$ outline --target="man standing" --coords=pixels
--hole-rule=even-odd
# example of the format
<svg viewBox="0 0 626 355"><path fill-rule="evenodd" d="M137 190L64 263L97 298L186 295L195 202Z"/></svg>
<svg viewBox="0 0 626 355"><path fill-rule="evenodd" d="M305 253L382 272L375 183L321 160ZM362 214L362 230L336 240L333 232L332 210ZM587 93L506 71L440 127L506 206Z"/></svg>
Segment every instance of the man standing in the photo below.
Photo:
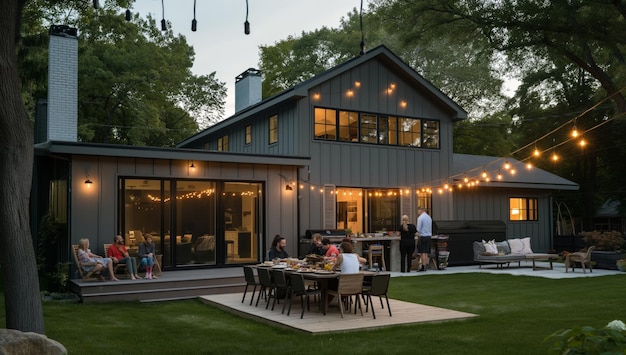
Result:
<svg viewBox="0 0 626 355"><path fill-rule="evenodd" d="M114 243L108 248L107 255L112 259L114 264L123 263L121 264L126 264L127 271L133 281L140 278L137 272L137 267L136 258L130 256L124 244L124 239L119 235L114 236Z"/></svg>
<svg viewBox="0 0 626 355"><path fill-rule="evenodd" d="M432 220L430 216L426 213L425 208L420 206L418 209L417 232L419 236L418 249L418 253L420 253L421 261L421 268L417 271L426 271L426 267L429 262L429 258L430 248L432 233Z"/></svg>

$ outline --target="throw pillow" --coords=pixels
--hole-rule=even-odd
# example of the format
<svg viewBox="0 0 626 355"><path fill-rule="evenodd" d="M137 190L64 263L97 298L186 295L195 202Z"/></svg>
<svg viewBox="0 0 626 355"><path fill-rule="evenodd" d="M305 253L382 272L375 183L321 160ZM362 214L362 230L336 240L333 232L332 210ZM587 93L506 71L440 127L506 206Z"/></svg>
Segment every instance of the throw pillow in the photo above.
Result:
<svg viewBox="0 0 626 355"><path fill-rule="evenodd" d="M514 239L510 239L508 240L512 255L523 255L524 253L524 247L522 242L520 238L516 238Z"/></svg>
<svg viewBox="0 0 626 355"><path fill-rule="evenodd" d="M533 252L531 248L531 238L529 237L524 237L526 238L522 238L521 240L523 247L522 253L525 254L532 254Z"/></svg>
<svg viewBox="0 0 626 355"><path fill-rule="evenodd" d="M491 241L485 242L483 239L483 243L485 247L485 251L493 255L497 255L498 254L498 250L494 240L489 240Z"/></svg>

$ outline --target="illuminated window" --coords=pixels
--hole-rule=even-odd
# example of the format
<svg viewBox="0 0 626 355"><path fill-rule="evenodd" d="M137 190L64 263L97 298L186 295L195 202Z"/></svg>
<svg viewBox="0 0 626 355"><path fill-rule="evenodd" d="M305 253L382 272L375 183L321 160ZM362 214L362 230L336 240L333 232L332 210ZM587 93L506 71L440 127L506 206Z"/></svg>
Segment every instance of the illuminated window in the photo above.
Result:
<svg viewBox="0 0 626 355"><path fill-rule="evenodd" d="M369 114L361 114L360 121L360 142L365 143L371 143L376 144L378 139L377 138L378 135L377 130L377 116Z"/></svg>
<svg viewBox="0 0 626 355"><path fill-rule="evenodd" d="M252 140L252 125L247 125L245 128L245 144L251 144Z"/></svg>
<svg viewBox="0 0 626 355"><path fill-rule="evenodd" d="M228 140L229 142L228 135L227 135L223 136L218 138L217 146L217 150L220 151L228 151Z"/></svg>
<svg viewBox="0 0 626 355"><path fill-rule="evenodd" d="M399 140L398 144L401 146L420 147L421 145L421 123L419 119L403 118L399 118Z"/></svg>
<svg viewBox="0 0 626 355"><path fill-rule="evenodd" d="M278 115L274 115L269 118L269 144L273 144L278 142Z"/></svg>
<svg viewBox="0 0 626 355"><path fill-rule="evenodd" d="M509 198L509 217L510 221L538 221L538 202L537 198Z"/></svg>
<svg viewBox="0 0 626 355"><path fill-rule="evenodd" d="M339 141L358 142L358 113L349 111L339 111Z"/></svg>
<svg viewBox="0 0 626 355"><path fill-rule="evenodd" d="M337 140L337 123L336 110L331 109L315 108L314 117L315 120L314 125L314 135L315 139L326 140Z"/></svg>

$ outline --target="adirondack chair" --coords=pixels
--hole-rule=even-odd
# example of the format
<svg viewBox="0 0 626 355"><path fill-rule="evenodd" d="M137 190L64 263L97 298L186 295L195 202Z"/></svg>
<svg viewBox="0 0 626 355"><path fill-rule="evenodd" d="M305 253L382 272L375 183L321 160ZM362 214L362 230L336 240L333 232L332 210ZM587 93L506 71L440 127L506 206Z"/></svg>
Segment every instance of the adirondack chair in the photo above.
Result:
<svg viewBox="0 0 626 355"><path fill-rule="evenodd" d="M76 245L72 245L73 254L77 269L83 281L84 280L101 280L103 277L102 273L103 265L95 262L85 262L81 263L78 257L78 245L74 244Z"/></svg>

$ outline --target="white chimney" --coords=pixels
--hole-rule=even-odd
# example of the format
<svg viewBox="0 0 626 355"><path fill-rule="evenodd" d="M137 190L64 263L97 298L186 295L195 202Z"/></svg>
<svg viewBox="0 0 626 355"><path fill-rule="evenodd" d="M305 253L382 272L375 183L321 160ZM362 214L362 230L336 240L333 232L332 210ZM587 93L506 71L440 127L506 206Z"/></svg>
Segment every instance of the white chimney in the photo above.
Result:
<svg viewBox="0 0 626 355"><path fill-rule="evenodd" d="M66 141L77 142L77 127L78 107L77 103L78 89L78 48L77 29L64 25L52 25L49 34L48 91L47 140Z"/></svg>
<svg viewBox="0 0 626 355"><path fill-rule="evenodd" d="M236 77L235 88L235 112L238 112L248 107L261 101L262 99L262 83L261 70L250 68Z"/></svg>

